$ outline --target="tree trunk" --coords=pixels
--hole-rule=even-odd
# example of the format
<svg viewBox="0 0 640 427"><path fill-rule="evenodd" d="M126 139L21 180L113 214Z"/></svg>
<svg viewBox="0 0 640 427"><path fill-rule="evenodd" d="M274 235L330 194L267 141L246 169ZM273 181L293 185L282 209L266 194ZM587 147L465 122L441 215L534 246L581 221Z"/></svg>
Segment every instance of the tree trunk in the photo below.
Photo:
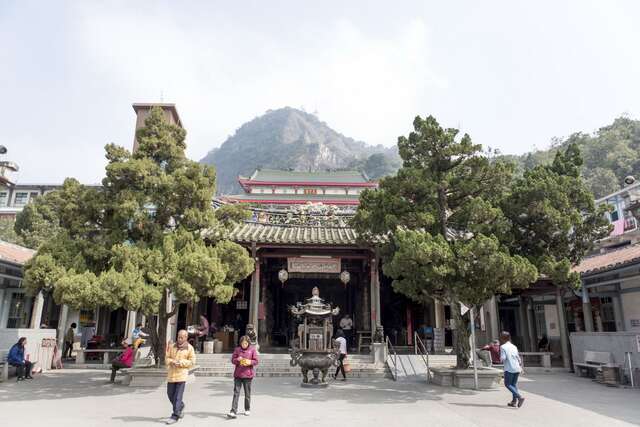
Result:
<svg viewBox="0 0 640 427"><path fill-rule="evenodd" d="M166 293L162 293L164 294L160 302L158 313L157 315L148 315L151 341L156 367L160 367L164 366L167 330L167 322L170 314L166 312Z"/></svg>
<svg viewBox="0 0 640 427"><path fill-rule="evenodd" d="M461 315L460 310L459 302L453 299L451 306L451 314L455 324L454 339L454 348L457 359L456 369L468 369L470 365L470 352L471 350L469 342L470 333L469 328L470 323L468 315L464 316Z"/></svg>
<svg viewBox="0 0 640 427"><path fill-rule="evenodd" d="M438 213L440 225L440 232L445 239L447 238L447 213L448 203L447 199L446 190L443 185L439 185L437 192L438 198Z"/></svg>

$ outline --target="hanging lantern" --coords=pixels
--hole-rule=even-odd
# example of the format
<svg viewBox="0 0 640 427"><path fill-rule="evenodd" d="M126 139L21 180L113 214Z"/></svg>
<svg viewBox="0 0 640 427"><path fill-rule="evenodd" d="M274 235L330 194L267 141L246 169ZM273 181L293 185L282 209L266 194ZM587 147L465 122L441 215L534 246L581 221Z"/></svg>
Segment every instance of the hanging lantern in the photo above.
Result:
<svg viewBox="0 0 640 427"><path fill-rule="evenodd" d="M278 277L284 287L284 283L288 280L289 276L288 271L285 269L281 269L278 273Z"/></svg>
<svg viewBox="0 0 640 427"><path fill-rule="evenodd" d="M346 287L347 284L350 280L350 273L347 271L345 270L340 273L340 279Z"/></svg>

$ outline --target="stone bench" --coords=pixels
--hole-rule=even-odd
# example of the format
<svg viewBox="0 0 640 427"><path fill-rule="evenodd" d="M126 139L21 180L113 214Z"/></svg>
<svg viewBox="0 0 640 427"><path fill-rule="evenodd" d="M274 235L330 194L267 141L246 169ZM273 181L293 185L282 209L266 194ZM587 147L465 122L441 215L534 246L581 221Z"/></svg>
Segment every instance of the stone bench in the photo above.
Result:
<svg viewBox="0 0 640 427"><path fill-rule="evenodd" d="M86 364L86 353L103 353L103 365L109 365L111 364L109 356L111 354L118 354L123 352L123 349L80 349L76 351L76 364Z"/></svg>
<svg viewBox="0 0 640 427"><path fill-rule="evenodd" d="M602 352L586 350L584 352L584 362L574 362L574 371L579 376L589 376L591 372L601 370L603 366L609 366L613 365L613 358L611 352Z"/></svg>
<svg viewBox="0 0 640 427"><path fill-rule="evenodd" d="M15 367L10 366L8 362L8 358L9 350L0 350L0 369L1 367L0 375L0 382L8 380L11 371L15 371Z"/></svg>
<svg viewBox="0 0 640 427"><path fill-rule="evenodd" d="M125 375L122 384L132 387L159 387L166 382L167 372L166 368L144 367L132 367L134 368L122 369L118 371ZM189 369L187 382L191 382L195 381L195 371L200 367L196 365Z"/></svg>
<svg viewBox="0 0 640 427"><path fill-rule="evenodd" d="M524 358L525 356L530 357L539 357L541 362L542 367L547 368L551 368L551 357L553 353L549 352L520 352L519 354ZM523 366L524 364L524 359L523 361Z"/></svg>

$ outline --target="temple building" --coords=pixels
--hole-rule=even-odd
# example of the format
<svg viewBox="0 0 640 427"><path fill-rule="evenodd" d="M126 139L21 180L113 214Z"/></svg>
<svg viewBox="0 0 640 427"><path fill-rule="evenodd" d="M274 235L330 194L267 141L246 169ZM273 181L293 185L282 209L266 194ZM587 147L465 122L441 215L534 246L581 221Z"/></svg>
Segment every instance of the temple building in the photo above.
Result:
<svg viewBox="0 0 640 427"><path fill-rule="evenodd" d="M352 207L358 206L360 193L367 188L374 189L378 187L377 182L370 180L363 172L351 171L304 172L264 169L258 169L249 177L239 176L238 181L244 192L243 194L223 197L225 201L240 203L251 203L263 206L280 206L321 203L325 205Z"/></svg>

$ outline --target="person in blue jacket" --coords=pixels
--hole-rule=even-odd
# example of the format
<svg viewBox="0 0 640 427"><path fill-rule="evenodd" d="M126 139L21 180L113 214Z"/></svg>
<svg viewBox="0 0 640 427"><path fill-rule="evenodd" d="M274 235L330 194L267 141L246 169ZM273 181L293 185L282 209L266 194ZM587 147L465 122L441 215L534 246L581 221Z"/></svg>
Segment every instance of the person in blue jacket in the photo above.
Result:
<svg viewBox="0 0 640 427"><path fill-rule="evenodd" d="M25 349L27 341L26 337L21 337L16 344L13 345L10 350L8 356L8 362L11 366L15 366L17 369L17 382L25 379L34 379L31 375L32 363L25 359Z"/></svg>

